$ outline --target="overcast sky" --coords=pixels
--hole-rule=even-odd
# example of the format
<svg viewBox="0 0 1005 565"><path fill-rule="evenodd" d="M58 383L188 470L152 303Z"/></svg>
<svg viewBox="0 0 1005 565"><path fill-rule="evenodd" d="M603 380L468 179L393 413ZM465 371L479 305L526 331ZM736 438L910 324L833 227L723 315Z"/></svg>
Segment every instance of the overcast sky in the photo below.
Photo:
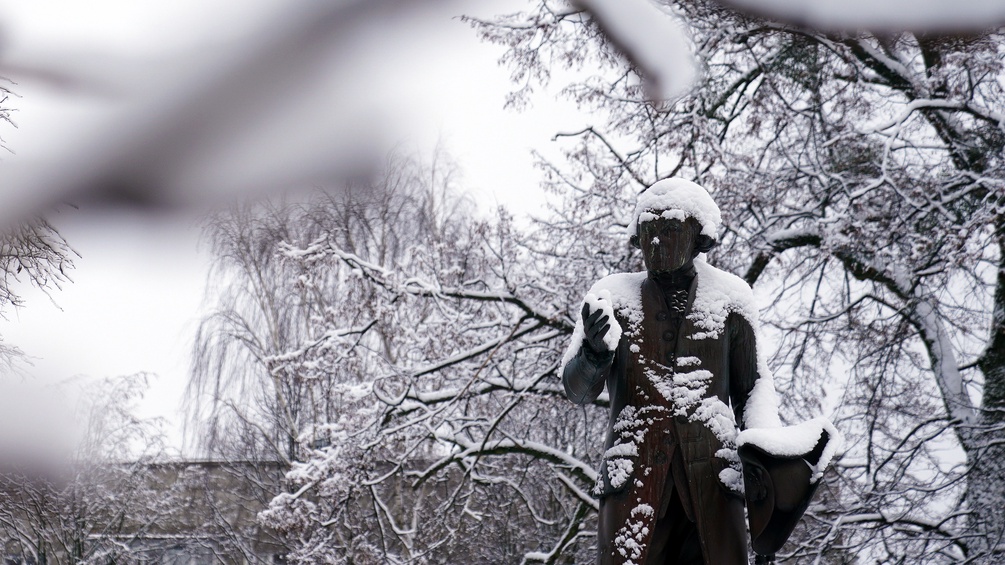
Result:
<svg viewBox="0 0 1005 565"><path fill-rule="evenodd" d="M50 296L26 287L27 306L0 321L0 336L33 357L35 373L52 380L79 374L100 377L145 371L158 374L142 412L175 420L187 374L192 337L204 307L204 286L209 259L199 245L198 221L191 215L160 217L92 210L83 205L79 210L66 207L53 216L54 223L80 255L70 283ZM405 126L395 133L405 143L428 148L439 139L462 166L465 182L485 210L501 202L521 213L539 211L543 200L537 186L529 149L554 152L553 133L579 129L587 118L545 92L530 110L520 113L502 110L509 84L507 71L496 64L500 48L479 43L472 30L453 17L472 10L483 16L521 6L520 0L496 0L475 2L446 2L420 19L393 19L377 24L360 42L359 67L368 73L390 115ZM195 1L71 0L0 0L0 75L14 79L17 130L0 129L5 145L15 153L3 156L4 161L39 158L75 138L67 133L87 126L115 109L114 95L68 91L31 75L32 62L70 59L101 67L103 61L128 61L128 65L152 65L179 52L206 49L245 37L272 4L217 0L210 4Z"/></svg>

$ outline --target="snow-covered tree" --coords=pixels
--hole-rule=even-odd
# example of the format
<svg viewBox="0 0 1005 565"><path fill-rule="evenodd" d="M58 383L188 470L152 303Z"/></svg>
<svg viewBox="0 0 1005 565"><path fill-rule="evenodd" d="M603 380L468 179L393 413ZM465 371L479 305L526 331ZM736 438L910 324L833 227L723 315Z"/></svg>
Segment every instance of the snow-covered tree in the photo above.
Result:
<svg viewBox="0 0 1005 565"><path fill-rule="evenodd" d="M473 215L471 203L457 195L452 169L439 155L431 166L394 156L380 182L297 202L270 205L220 216L210 228L222 269L221 309L203 324L191 393L208 395L194 418L212 423L202 436L218 448L230 439L229 449L263 450L289 463L287 492L278 494L260 520L286 535L293 560L305 562L576 562L590 559L595 501L587 492L593 485L606 414L601 405L584 410L566 401L556 369L572 332L584 284L632 262L623 241L603 256L576 236L596 237L586 225L579 232L546 225L527 234L503 211L487 219Z"/></svg>
<svg viewBox="0 0 1005 565"><path fill-rule="evenodd" d="M139 419L134 415L135 403L146 389L147 375L140 374L88 383L74 382L15 397L22 406L5 405L5 423L0 445L3 452L0 474L0 548L8 558L33 563L104 563L126 559L135 554L131 542L146 535L164 517L179 510L169 489L159 490L151 477L150 463L163 454L163 439L157 422ZM21 420L14 423L8 418L13 410Z"/></svg>
<svg viewBox="0 0 1005 565"><path fill-rule="evenodd" d="M536 2L527 13L474 23L487 39L506 45L516 84L515 104L563 64L587 77L567 85L566 93L596 116L593 126L559 135L569 144L564 162L540 162L556 207L538 222L518 229L505 213L484 221L461 214L427 223L428 190L438 185L399 161L389 169L380 190L226 217L214 227L224 271L223 309L204 329L193 391L209 395L212 420L246 430L244 446L269 450L289 462L288 486L260 519L287 534L294 558L306 562L341 561L435 562L447 555L461 560L551 562L590 560L594 500L589 496L605 417L605 398L579 409L564 400L556 372L583 294L592 282L611 272L641 269L624 232L636 193L662 177L690 177L712 191L727 227L710 261L745 277L760 295L786 420L829 413L849 439L848 449L782 560L844 562L859 557L880 562L992 562L1002 546L1005 452L1005 294L1002 184L1001 37L996 31L956 37L919 33L824 33L734 13L716 3L692 0L670 6L688 25L705 74L690 95L672 103L653 104L640 80L585 13L559 2Z"/></svg>
<svg viewBox="0 0 1005 565"><path fill-rule="evenodd" d="M991 562L1002 557L1005 524L1005 360L1005 198L1002 36L997 29L957 36L917 32L822 32L736 13L713 1L691 0L666 4L689 27L704 74L689 95L670 103L651 103L635 70L620 57L587 14L558 0L531 2L526 12L488 21L471 21L486 39L504 45L518 85L515 101L566 66L564 92L596 116L593 126L559 135L569 142L564 162L542 162L551 189L578 199L561 213L570 245L609 251L610 245L591 236L622 231L631 196L657 180L675 175L693 179L710 190L722 209L727 232L711 260L745 277L764 299L766 319L779 348L773 363L780 374L784 417L833 409L851 445L832 482L833 498L809 513L809 531L789 557L800 561L844 547L877 562Z"/></svg>

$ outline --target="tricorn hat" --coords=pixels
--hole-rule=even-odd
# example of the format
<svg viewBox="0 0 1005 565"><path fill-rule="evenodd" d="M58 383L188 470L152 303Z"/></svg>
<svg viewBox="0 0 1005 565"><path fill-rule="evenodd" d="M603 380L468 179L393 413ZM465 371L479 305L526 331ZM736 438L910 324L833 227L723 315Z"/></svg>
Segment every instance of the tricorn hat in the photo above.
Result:
<svg viewBox="0 0 1005 565"><path fill-rule="evenodd" d="M737 452L742 463L748 519L753 550L759 555L772 555L781 549L806 510L819 484L813 479L814 469L830 437L826 430L822 430L816 446L809 452L801 456L783 456L773 455L753 444L740 445Z"/></svg>

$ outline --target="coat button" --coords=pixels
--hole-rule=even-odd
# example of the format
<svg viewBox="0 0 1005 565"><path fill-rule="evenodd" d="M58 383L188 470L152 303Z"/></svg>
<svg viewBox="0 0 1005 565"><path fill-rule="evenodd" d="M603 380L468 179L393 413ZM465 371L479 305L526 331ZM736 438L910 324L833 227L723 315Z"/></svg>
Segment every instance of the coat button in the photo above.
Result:
<svg viewBox="0 0 1005 565"><path fill-rule="evenodd" d="M666 312L660 311L662 312L658 312L656 316L657 320L661 321L665 321L668 317L668 316L667 312Z"/></svg>
<svg viewBox="0 0 1005 565"><path fill-rule="evenodd" d="M663 339L667 341L673 341L676 337L676 332L672 330L668 330L663 333Z"/></svg>

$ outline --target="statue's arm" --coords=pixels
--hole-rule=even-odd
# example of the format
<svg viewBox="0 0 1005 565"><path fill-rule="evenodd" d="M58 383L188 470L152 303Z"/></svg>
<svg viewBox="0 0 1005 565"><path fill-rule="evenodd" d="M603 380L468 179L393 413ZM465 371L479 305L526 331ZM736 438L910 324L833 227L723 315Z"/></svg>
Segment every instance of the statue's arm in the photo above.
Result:
<svg viewBox="0 0 1005 565"><path fill-rule="evenodd" d="M602 393L613 362L614 352L597 353L584 341L578 352L565 367L563 373L563 383L567 397L576 404L585 404L593 401Z"/></svg>
<svg viewBox="0 0 1005 565"><path fill-rule="evenodd" d="M758 371L756 334L747 320L742 316L736 313L731 313L727 321L727 326L729 333L729 353L730 397L737 425L745 429L744 417L751 391L760 375Z"/></svg>

